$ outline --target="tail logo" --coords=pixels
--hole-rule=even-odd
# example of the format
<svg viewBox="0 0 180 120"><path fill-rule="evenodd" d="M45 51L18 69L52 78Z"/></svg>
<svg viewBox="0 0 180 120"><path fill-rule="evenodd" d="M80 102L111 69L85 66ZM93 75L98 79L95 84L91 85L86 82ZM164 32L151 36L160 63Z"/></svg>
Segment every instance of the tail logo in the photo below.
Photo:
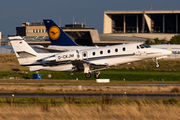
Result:
<svg viewBox="0 0 180 120"><path fill-rule="evenodd" d="M56 26L52 26L49 30L49 37L53 40L55 40L59 38L60 34L60 29Z"/></svg>

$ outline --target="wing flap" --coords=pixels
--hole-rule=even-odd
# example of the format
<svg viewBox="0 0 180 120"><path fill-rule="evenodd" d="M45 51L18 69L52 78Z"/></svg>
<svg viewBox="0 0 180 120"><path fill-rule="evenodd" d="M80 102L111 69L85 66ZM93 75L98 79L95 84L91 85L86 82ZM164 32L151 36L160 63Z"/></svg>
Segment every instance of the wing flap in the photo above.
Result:
<svg viewBox="0 0 180 120"><path fill-rule="evenodd" d="M42 66L30 66L29 69L31 71L37 71L42 69L44 67Z"/></svg>

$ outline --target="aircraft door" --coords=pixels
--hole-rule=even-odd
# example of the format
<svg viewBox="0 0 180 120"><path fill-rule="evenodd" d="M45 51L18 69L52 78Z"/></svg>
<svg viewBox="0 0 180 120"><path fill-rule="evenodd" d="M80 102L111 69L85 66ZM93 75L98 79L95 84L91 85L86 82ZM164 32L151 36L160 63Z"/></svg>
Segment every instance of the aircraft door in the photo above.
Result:
<svg viewBox="0 0 180 120"><path fill-rule="evenodd" d="M87 51L83 51L82 54L82 59L88 59L88 55Z"/></svg>
<svg viewBox="0 0 180 120"><path fill-rule="evenodd" d="M135 54L138 56L141 56L146 55L146 51L145 50L146 48L145 47L140 45L141 46L137 46L137 50Z"/></svg>

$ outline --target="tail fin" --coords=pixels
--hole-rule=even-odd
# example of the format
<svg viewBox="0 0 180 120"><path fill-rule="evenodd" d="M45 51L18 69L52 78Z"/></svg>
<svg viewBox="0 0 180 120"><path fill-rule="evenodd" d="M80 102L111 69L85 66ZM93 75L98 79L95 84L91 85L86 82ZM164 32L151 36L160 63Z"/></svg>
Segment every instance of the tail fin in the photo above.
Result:
<svg viewBox="0 0 180 120"><path fill-rule="evenodd" d="M47 31L52 45L69 46L78 46L66 33L51 20L43 20L46 27L46 29Z"/></svg>
<svg viewBox="0 0 180 120"><path fill-rule="evenodd" d="M36 57L38 53L33 50L24 40L14 40L16 41L11 41L12 46L17 57L20 64L20 65L24 64L28 64L28 62L32 61L31 57L32 58Z"/></svg>

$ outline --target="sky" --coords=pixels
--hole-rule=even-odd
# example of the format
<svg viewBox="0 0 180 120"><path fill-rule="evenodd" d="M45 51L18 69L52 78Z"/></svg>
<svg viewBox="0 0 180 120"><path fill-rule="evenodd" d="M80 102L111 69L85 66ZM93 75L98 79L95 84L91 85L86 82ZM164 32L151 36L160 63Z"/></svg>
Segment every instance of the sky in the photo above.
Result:
<svg viewBox="0 0 180 120"><path fill-rule="evenodd" d="M42 22L44 18L45 19L51 19L63 27L67 24L72 24L74 18L74 22L85 23L86 27L93 28L97 29L100 35L101 34L103 33L103 23L104 11L108 11L109 10L114 11L118 11L141 10L150 10L150 6L152 6L152 10L180 10L180 0L2 0L0 6L0 30L2 33L2 35L16 35L16 27L18 27L22 26L22 22Z"/></svg>

